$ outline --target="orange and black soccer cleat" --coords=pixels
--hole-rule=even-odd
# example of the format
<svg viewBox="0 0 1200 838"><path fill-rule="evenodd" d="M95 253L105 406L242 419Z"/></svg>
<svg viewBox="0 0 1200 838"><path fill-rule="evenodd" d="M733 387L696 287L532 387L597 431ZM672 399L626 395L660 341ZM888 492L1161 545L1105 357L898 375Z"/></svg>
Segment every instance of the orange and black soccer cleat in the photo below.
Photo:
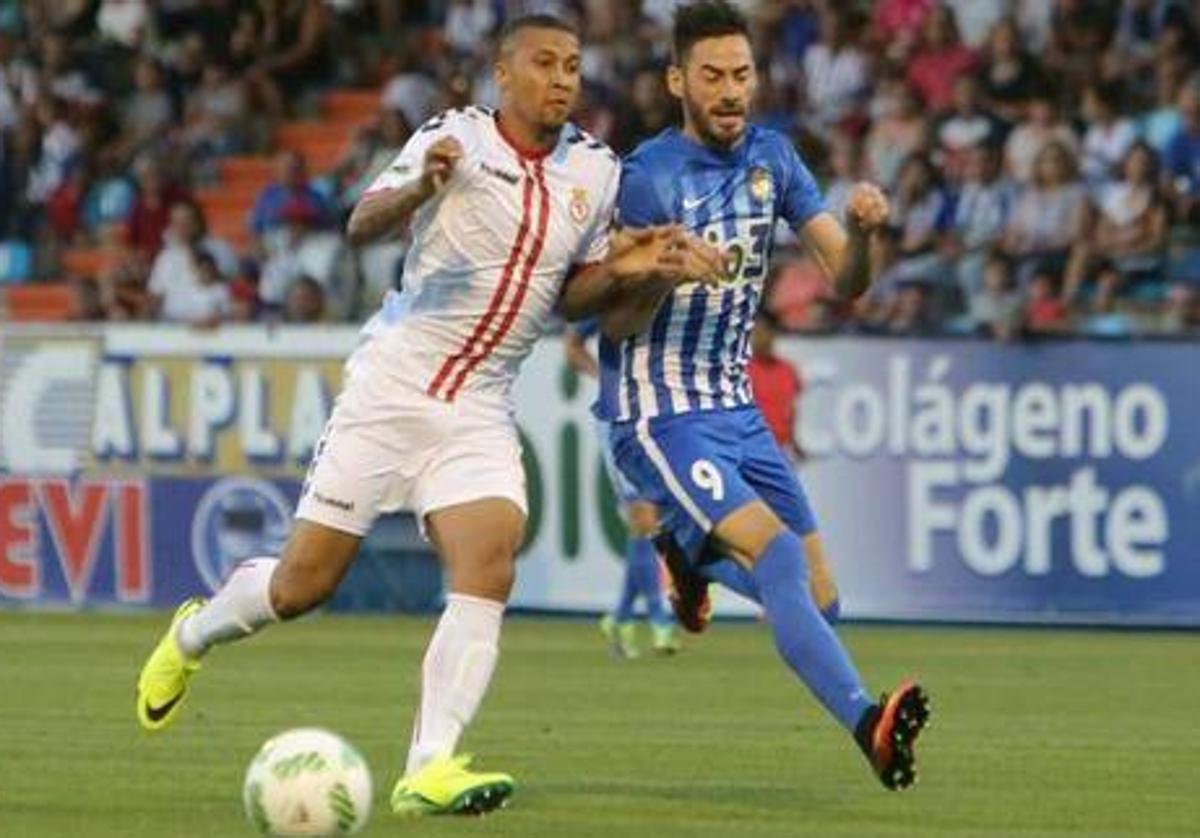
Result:
<svg viewBox="0 0 1200 838"><path fill-rule="evenodd" d="M892 693L883 695L879 704L865 715L855 732L855 738L884 786L890 790L902 790L912 785L917 778L914 744L919 734L928 724L931 712L929 698L922 688L914 682L905 681Z"/></svg>

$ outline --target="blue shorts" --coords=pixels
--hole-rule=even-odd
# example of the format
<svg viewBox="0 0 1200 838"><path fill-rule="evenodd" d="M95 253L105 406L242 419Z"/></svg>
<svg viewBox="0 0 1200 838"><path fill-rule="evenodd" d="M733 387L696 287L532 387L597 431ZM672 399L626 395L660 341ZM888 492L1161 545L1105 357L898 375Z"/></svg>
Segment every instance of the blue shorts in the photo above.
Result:
<svg viewBox="0 0 1200 838"><path fill-rule="evenodd" d="M613 425L610 432L615 464L633 483L642 498L658 505L663 527L692 560L698 560L714 527L734 512L756 499L765 502L791 530L804 537L818 528L809 501L794 472L793 467L776 442L757 408L753 406L728 410L695 412Z"/></svg>
<svg viewBox="0 0 1200 838"><path fill-rule="evenodd" d="M595 428L599 442L604 466L614 493L623 506L645 499L634 483L617 465L613 456L612 424L603 420L595 419Z"/></svg>

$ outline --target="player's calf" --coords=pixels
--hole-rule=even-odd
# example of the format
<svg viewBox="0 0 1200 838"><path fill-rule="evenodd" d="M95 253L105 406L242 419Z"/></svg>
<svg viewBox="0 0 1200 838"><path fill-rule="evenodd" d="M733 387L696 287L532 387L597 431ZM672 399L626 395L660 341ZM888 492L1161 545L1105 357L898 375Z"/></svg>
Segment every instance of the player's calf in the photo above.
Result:
<svg viewBox="0 0 1200 838"><path fill-rule="evenodd" d="M318 607L333 596L357 554L361 537L311 521L298 519L285 547L280 562L270 578L269 594L272 611L280 620L288 620L302 615Z"/></svg>

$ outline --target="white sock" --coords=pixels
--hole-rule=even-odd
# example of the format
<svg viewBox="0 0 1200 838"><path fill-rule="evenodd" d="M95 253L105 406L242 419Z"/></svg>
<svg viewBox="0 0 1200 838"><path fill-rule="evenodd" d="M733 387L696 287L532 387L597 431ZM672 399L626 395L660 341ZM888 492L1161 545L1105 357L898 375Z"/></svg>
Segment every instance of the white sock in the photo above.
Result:
<svg viewBox="0 0 1200 838"><path fill-rule="evenodd" d="M276 558L260 557L244 561L235 568L223 586L206 605L180 623L177 630L176 639L181 651L190 658L200 658L214 645L234 641L253 634L263 627L278 620L270 602L270 580L279 562Z"/></svg>
<svg viewBox="0 0 1200 838"><path fill-rule="evenodd" d="M419 711L414 726L406 773L411 774L436 757L453 753L459 738L479 707L494 672L499 652L498 642L505 607L503 603L461 594L450 594L425 656L422 669L422 687Z"/></svg>

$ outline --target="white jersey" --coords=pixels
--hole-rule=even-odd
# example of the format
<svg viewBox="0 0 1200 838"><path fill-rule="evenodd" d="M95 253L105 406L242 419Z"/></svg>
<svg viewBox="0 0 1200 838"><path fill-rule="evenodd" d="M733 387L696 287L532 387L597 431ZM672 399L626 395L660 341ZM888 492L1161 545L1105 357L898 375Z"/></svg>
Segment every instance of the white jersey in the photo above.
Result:
<svg viewBox="0 0 1200 838"><path fill-rule="evenodd" d="M493 112L480 106L449 111L430 120L415 133L393 164L381 173L365 194L402 187L421 176L425 151L440 138L455 137L464 152L444 190L417 211L412 220L412 244L404 263L403 292L389 291L380 310L363 330L383 346L387 373L445 402L464 401L511 410L510 389L520 365L551 319L562 289L575 267L604 259L619 180L620 161L609 148L569 123L549 153L533 154L519 150L503 134Z"/></svg>

